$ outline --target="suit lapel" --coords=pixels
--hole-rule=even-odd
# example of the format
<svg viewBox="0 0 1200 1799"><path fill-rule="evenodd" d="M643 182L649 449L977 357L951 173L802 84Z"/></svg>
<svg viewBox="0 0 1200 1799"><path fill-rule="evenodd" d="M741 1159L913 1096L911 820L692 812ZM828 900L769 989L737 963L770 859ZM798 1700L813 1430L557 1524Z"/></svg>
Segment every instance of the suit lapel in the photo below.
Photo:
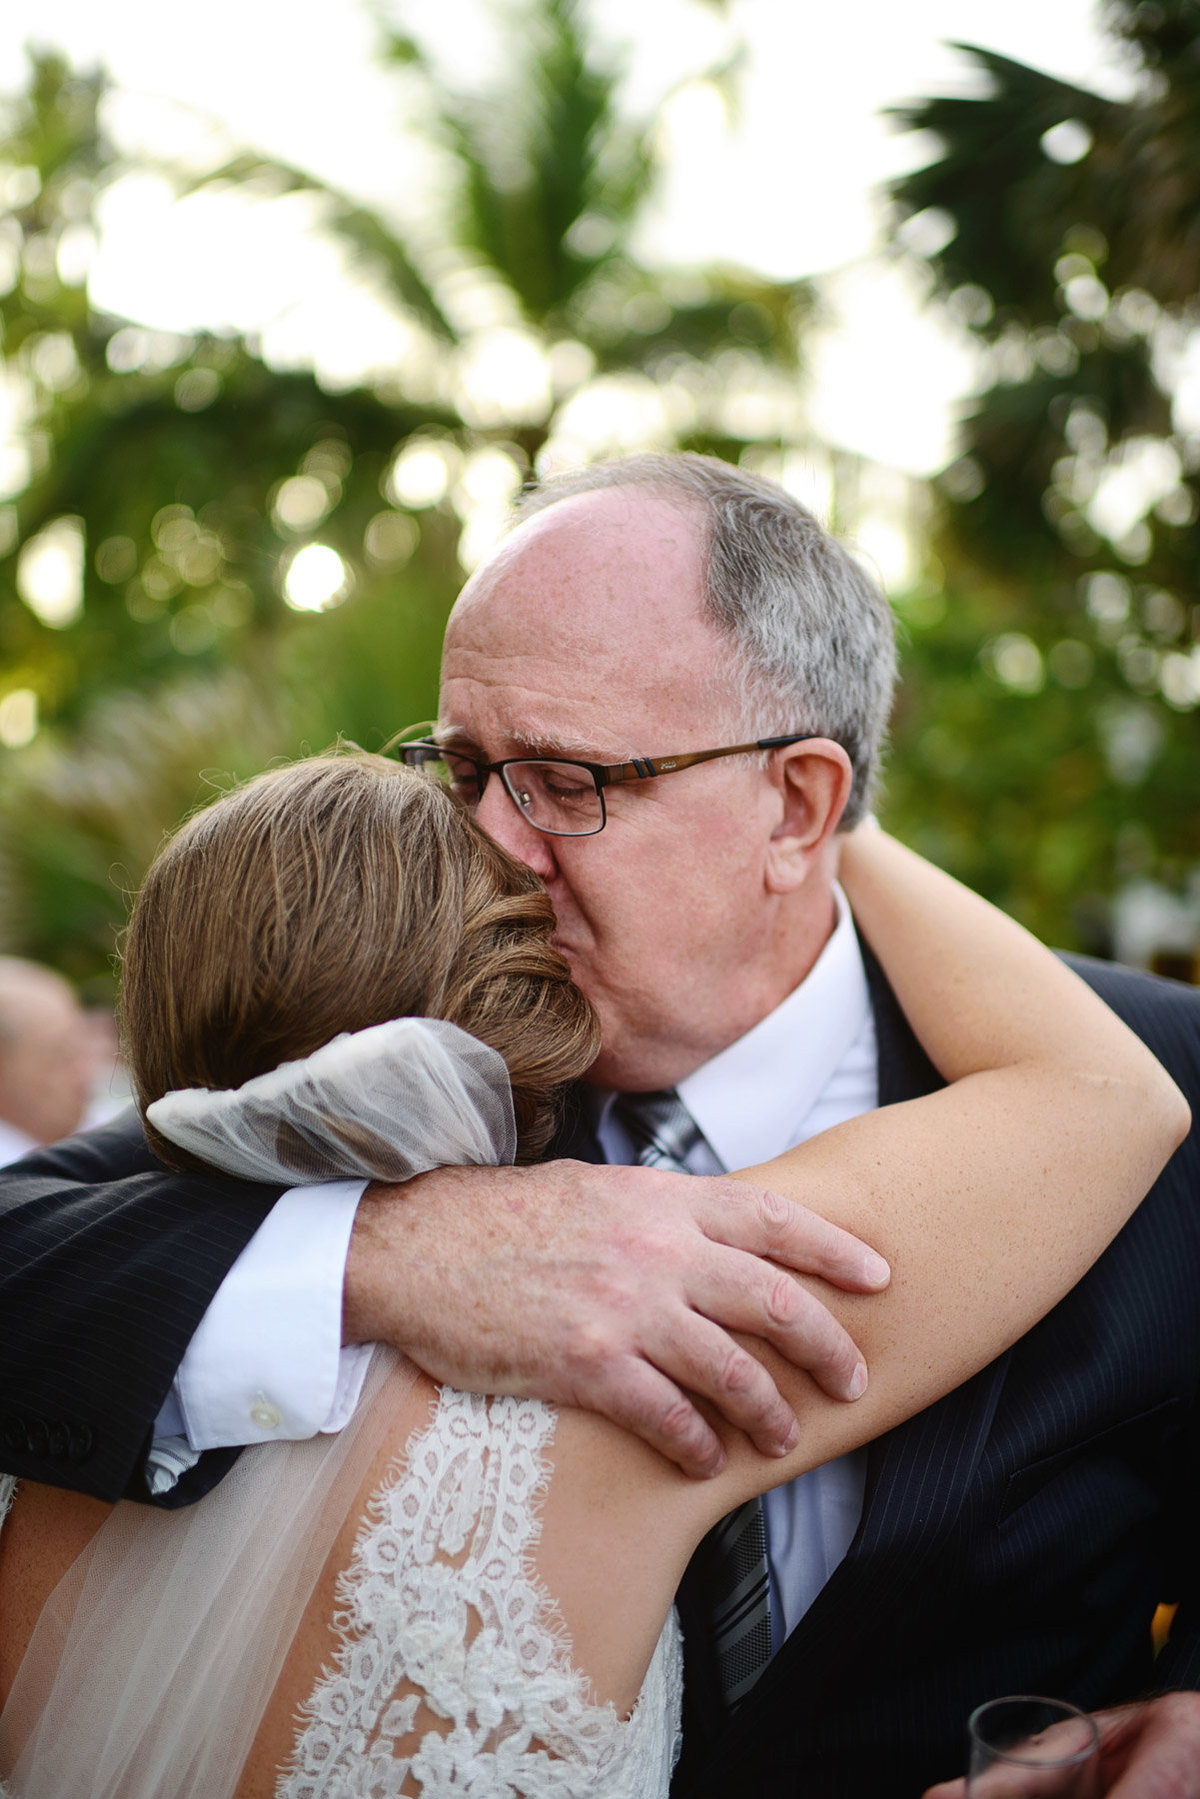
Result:
<svg viewBox="0 0 1200 1799"><path fill-rule="evenodd" d="M688 1704L688 1727L711 1739L725 1731L759 1733L764 1715L782 1701L791 1713L820 1705L821 1695L845 1679L858 1647L882 1610L893 1611L920 1575L928 1557L957 1516L983 1451L1009 1363L1006 1355L945 1398L869 1446L863 1516L849 1552L731 1722L724 1726L706 1623L698 1614L686 1582L679 1602L688 1654L687 1683L697 1683L696 1705ZM898 1103L944 1085L913 1035L873 955L864 943L863 956L872 996L878 1043L880 1104Z"/></svg>

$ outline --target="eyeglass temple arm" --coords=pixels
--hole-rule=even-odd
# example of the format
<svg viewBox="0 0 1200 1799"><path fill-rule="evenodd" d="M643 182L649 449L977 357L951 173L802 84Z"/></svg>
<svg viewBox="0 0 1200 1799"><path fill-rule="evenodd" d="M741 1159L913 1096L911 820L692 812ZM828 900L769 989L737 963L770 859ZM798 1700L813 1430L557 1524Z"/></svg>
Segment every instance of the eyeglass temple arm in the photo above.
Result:
<svg viewBox="0 0 1200 1799"><path fill-rule="evenodd" d="M635 758L630 762L604 768L604 784L612 784L656 777L708 761L736 754L789 746L795 743L813 739L818 733L803 733L769 737L740 745L664 757L648 758Z"/></svg>

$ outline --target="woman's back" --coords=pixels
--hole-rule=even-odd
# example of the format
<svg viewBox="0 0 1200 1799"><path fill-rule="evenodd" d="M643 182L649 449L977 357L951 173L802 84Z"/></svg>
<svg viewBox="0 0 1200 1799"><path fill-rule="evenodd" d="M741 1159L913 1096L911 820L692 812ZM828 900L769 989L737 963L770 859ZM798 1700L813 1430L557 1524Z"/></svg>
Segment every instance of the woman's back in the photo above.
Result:
<svg viewBox="0 0 1200 1799"><path fill-rule="evenodd" d="M652 1553L629 1553L632 1515L646 1497L630 1465L656 1459L602 1421L556 1410L530 1399L486 1399L437 1388L408 1365L381 1353L354 1427L338 1438L249 1450L218 1493L187 1513L157 1514L27 1487L0 1542L0 1614L6 1618L0 1697L5 1702L1 1756L22 1799L183 1799L259 1799L457 1792L469 1777L534 1796L665 1794L674 1757L682 1665L673 1621L659 1633L687 1549L651 1531ZM39 1611L43 1619L22 1677L32 1698L28 1716L12 1677ZM45 1657L57 1662L57 1683L47 1701ZM561 1492L552 1477L556 1448L565 1474Z"/></svg>

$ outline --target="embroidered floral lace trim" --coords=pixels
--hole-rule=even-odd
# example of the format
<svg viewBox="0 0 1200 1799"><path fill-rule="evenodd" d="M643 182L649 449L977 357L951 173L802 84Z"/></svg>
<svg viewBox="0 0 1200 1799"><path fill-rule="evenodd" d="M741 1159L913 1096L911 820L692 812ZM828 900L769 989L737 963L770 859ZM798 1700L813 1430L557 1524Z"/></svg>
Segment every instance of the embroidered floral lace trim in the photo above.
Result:
<svg viewBox="0 0 1200 1799"><path fill-rule="evenodd" d="M442 1389L429 1428L410 1444L406 1462L377 1492L338 1592L338 1652L304 1707L293 1759L277 1786L277 1799L396 1799L403 1795L585 1799L665 1795L673 1761L681 1682L678 1630L671 1618L629 1721L589 1699L586 1679L570 1665L570 1643L532 1564L540 1529L536 1507L548 1480L544 1452L553 1437L556 1414L549 1406L527 1399L487 1398Z"/></svg>

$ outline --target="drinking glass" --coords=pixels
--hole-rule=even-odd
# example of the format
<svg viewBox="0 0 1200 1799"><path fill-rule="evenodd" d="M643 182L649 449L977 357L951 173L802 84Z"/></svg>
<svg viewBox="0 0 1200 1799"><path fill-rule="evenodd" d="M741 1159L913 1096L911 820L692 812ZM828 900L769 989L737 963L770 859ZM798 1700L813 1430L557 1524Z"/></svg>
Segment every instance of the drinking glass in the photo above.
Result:
<svg viewBox="0 0 1200 1799"><path fill-rule="evenodd" d="M978 1707L967 1720L970 1755L967 1783L968 1799L1097 1799L1099 1792L1099 1731L1094 1719L1066 1702L1034 1695L1000 1697Z"/></svg>

